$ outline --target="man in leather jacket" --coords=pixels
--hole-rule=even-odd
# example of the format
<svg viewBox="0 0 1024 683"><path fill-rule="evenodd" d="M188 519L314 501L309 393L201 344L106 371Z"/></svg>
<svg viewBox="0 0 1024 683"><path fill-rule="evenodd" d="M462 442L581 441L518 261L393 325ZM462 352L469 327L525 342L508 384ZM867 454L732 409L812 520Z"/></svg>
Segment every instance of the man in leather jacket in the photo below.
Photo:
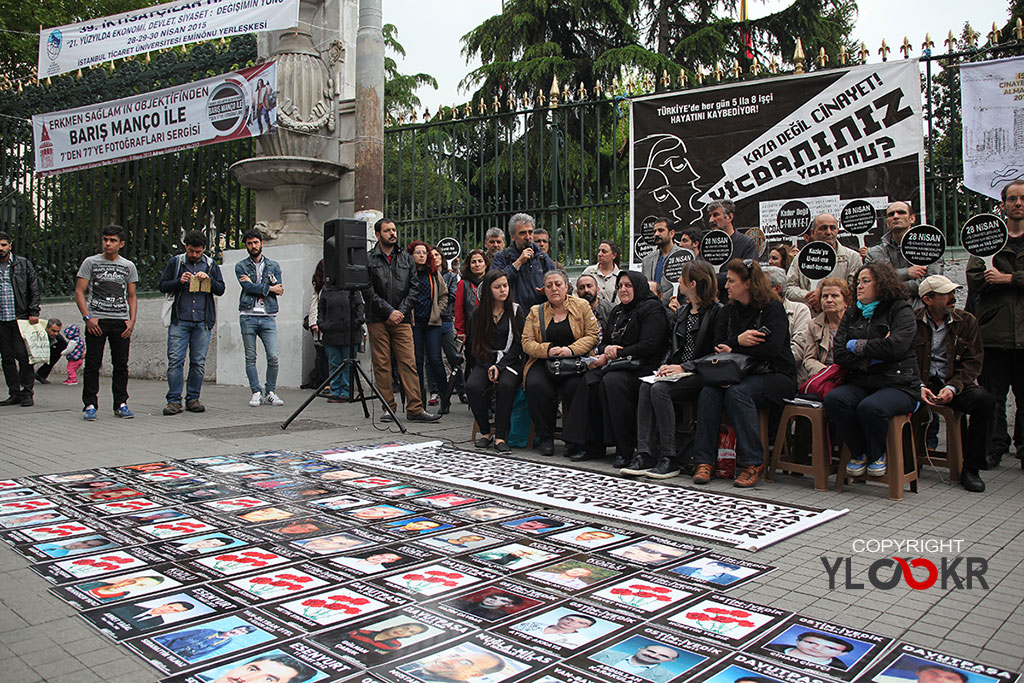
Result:
<svg viewBox="0 0 1024 683"><path fill-rule="evenodd" d="M35 269L30 261L12 253L13 241L7 233L0 233L0 352L4 377L10 394L0 405L20 405L28 407L33 405L34 368L29 362L28 351L18 325L18 320L25 319L34 325L38 323L40 310L40 292Z"/></svg>

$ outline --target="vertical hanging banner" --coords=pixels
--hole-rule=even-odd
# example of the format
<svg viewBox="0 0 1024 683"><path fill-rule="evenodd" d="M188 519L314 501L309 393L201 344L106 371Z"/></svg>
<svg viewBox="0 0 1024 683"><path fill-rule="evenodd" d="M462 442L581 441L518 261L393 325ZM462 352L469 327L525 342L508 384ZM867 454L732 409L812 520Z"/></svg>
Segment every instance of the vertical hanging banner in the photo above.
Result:
<svg viewBox="0 0 1024 683"><path fill-rule="evenodd" d="M156 50L241 34L285 29L297 26L299 0L177 0L172 2L40 31L37 71L40 78L53 76L109 61Z"/></svg>
<svg viewBox="0 0 1024 683"><path fill-rule="evenodd" d="M267 62L240 71L123 99L32 116L36 174L45 176L163 154L203 145L256 136L272 131L276 125L276 62Z"/></svg>
<svg viewBox="0 0 1024 683"><path fill-rule="evenodd" d="M970 189L994 199L1000 199L1002 187L1007 183L1024 176L1024 162L1021 158L1024 145L1021 132L1024 125L1024 57L1011 58L960 65L962 126L962 148L964 183Z"/></svg>
<svg viewBox="0 0 1024 683"><path fill-rule="evenodd" d="M731 199L737 206L734 224L737 229L761 228L769 240L782 237L775 222L780 208L793 199L809 205L813 213L839 213L851 200L862 199L877 207L895 199L911 200L919 210L923 196L923 134L919 68L916 59L890 62L657 95L633 100L631 120L631 239L658 216L668 216L683 226L705 222L706 205L716 200Z"/></svg>

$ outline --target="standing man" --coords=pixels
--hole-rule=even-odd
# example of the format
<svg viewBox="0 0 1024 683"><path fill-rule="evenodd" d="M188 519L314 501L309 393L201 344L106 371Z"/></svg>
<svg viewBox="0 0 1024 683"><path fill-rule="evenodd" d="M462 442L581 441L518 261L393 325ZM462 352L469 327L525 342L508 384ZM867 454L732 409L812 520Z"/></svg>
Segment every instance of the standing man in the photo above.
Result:
<svg viewBox="0 0 1024 683"><path fill-rule="evenodd" d="M212 329L216 321L216 305L214 297L224 294L225 284L218 264L204 254L207 243L206 236L198 230L190 230L184 236L185 252L170 258L161 276L159 288L162 293L174 295L167 344L168 368L167 372L168 388L163 415L174 415L182 412L183 371L186 352L189 356L189 369L185 399L185 410L196 413L204 412L205 408L199 398L204 378L205 364Z"/></svg>
<svg viewBox="0 0 1024 683"><path fill-rule="evenodd" d="M977 296L976 312L984 348L984 363L980 383L996 397L995 426L988 453L988 467L996 467L1009 450L1011 441L1006 415L1006 398L1011 386L1018 408L1024 401L1024 179L1013 181L1003 188L1001 207L1007 221L1008 239L1002 251L993 256L993 268L986 269L985 263L977 257L969 257L967 268L967 281L970 292ZM1016 444L1018 457L1024 450L1024 444L1017 439ZM1020 434L1023 425L1017 423L1015 433Z"/></svg>
<svg viewBox="0 0 1024 683"><path fill-rule="evenodd" d="M40 308L40 292L35 269L30 261L12 253L13 241L8 234L0 232L0 354L3 372L10 394L0 405L5 406L20 404L26 408L33 405L34 368L29 362L28 350L19 328L18 319L24 319L34 325L38 323Z"/></svg>
<svg viewBox="0 0 1024 683"><path fill-rule="evenodd" d="M508 277L515 302L527 308L546 300L543 294L544 274L548 271L555 269L553 261L533 240L535 222L532 216L524 213L516 213L509 219L509 231L512 241L512 245L494 255L493 268L504 271Z"/></svg>
<svg viewBox="0 0 1024 683"><path fill-rule="evenodd" d="M505 248L505 239L503 230L499 227L493 227L488 229L485 235L484 245L484 249L493 261L494 257Z"/></svg>
<svg viewBox="0 0 1024 683"><path fill-rule="evenodd" d="M960 484L969 492L983 492L985 487L978 470L987 469L986 455L991 438L996 409L996 397L975 383L983 366L983 345L977 322L973 315L955 307L955 291L960 287L942 275L932 275L921 281L919 290L924 306L917 314L917 329L915 346L922 386L921 399L930 406L945 406L967 415L970 419L966 433L962 435L964 461Z"/></svg>
<svg viewBox="0 0 1024 683"><path fill-rule="evenodd" d="M900 249L900 242L908 230L916 223L917 217L912 211L909 202L895 201L888 206L886 212L886 223L888 230L883 236L881 242L866 251L865 262L884 261L891 264L910 293L910 301L916 310L920 308L921 304L918 290L921 281L928 276L942 273L944 269L940 261L926 267L912 265L903 256Z"/></svg>
<svg viewBox="0 0 1024 683"><path fill-rule="evenodd" d="M691 226L681 231L678 235L678 244L681 248L688 249L693 252L695 256L699 256L699 246L703 231L699 227Z"/></svg>
<svg viewBox="0 0 1024 683"><path fill-rule="evenodd" d="M862 264L862 258L858 252L839 243L838 238L839 228L838 221L832 214L818 214L812 221L807 237L809 242L819 241L827 243L836 251L837 259L836 266L826 277L841 278L852 284L854 276ZM812 286L811 281L801 273L796 260L789 267L787 278L786 299L794 302L805 303L815 315L821 312L818 289Z"/></svg>
<svg viewBox="0 0 1024 683"><path fill-rule="evenodd" d="M547 230L540 228L535 228L533 236L534 238L534 242L539 246L542 251L550 257L550 237ZM551 258L555 268L558 269L564 270L565 268L564 264Z"/></svg>
<svg viewBox="0 0 1024 683"><path fill-rule="evenodd" d="M85 340L86 351L82 397L84 406L83 419L91 421L96 419L99 384L99 374L105 346L109 340L112 369L112 387L114 416L129 419L135 416L127 407L128 364L131 338L137 318L136 290L138 275L135 264L118 254L125 243L124 228L111 223L102 230L102 253L85 258L77 274L75 300L86 325Z"/></svg>
<svg viewBox="0 0 1024 683"><path fill-rule="evenodd" d="M397 411L392 386L391 356L393 350L405 394L407 419L414 421L434 422L441 416L425 412L415 362L415 351L410 321L414 295L412 284L415 268L411 256L403 250L397 248L397 229L393 219L381 218L374 225L377 241L368 256L371 285L369 291L370 308L368 329L370 334L374 375L378 389L393 411ZM382 419L390 421L390 415L385 414Z"/></svg>
<svg viewBox="0 0 1024 683"><path fill-rule="evenodd" d="M657 284L662 302L667 306L672 297L673 283L664 273L664 266L668 257L672 254L683 250L674 242L675 229L667 218L657 218L654 225L654 250L643 259L642 266L642 272L649 282Z"/></svg>
<svg viewBox="0 0 1024 683"><path fill-rule="evenodd" d="M760 255L755 241L735 229L733 224L735 216L735 204L730 200L719 200L708 205L710 228L721 230L730 236L733 246L731 259L750 259L757 260ZM717 278L720 292L724 292L727 272L728 262L721 265Z"/></svg>
<svg viewBox="0 0 1024 683"><path fill-rule="evenodd" d="M235 264L235 274L241 286L239 305L239 318L244 350L246 373L252 395L248 405L257 407L264 403L274 406L282 406L285 402L275 394L279 366L276 316L279 310L278 297L284 294L281 269L278 263L262 255L262 233L256 229L248 229L244 235L244 243L249 256ZM261 391L256 363L257 356L256 341L258 337L262 343L267 357L265 392Z"/></svg>

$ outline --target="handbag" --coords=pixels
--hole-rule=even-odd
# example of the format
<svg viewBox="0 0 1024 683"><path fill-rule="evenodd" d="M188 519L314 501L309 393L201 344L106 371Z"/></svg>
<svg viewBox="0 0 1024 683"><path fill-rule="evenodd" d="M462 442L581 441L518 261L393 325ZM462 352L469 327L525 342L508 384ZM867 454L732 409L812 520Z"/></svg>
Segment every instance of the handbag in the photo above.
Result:
<svg viewBox="0 0 1024 683"><path fill-rule="evenodd" d="M545 360L545 366L548 373L555 377L575 375L582 375L588 370L588 366L581 355L573 355L565 357L550 357ZM544 318L543 304L538 304L539 314L539 322L542 342L547 342Z"/></svg>
<svg viewBox="0 0 1024 683"><path fill-rule="evenodd" d="M723 352L706 355L683 365L684 369L691 372L697 372L705 385L725 387L739 383L759 367L760 361L754 357L744 354L732 352Z"/></svg>
<svg viewBox="0 0 1024 683"><path fill-rule="evenodd" d="M639 359L635 359L631 356L625 356L627 357L617 358L608 362L603 369L605 372L614 371L628 371L639 372L641 369L641 365Z"/></svg>
<svg viewBox="0 0 1024 683"><path fill-rule="evenodd" d="M804 382L799 388L799 393L806 394L815 395L822 399L832 390L845 383L847 373L846 369L836 364L832 364L827 366Z"/></svg>

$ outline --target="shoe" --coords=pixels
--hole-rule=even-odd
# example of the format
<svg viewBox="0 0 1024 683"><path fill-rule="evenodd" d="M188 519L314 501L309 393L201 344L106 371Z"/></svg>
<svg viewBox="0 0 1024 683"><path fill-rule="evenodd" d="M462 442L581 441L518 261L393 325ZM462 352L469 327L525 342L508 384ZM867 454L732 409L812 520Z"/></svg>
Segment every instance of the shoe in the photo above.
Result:
<svg viewBox="0 0 1024 683"><path fill-rule="evenodd" d="M469 400L468 395L464 392L458 395L459 400L461 404L468 404Z"/></svg>
<svg viewBox="0 0 1024 683"><path fill-rule="evenodd" d="M97 418L97 411L94 405L90 405L85 407L83 411L83 419L87 421L95 421Z"/></svg>
<svg viewBox="0 0 1024 683"><path fill-rule="evenodd" d="M540 455L545 456L554 456L554 443L553 438L549 437L541 439L538 448Z"/></svg>
<svg viewBox="0 0 1024 683"><path fill-rule="evenodd" d="M162 412L163 415L168 416L179 414L184 411L183 410L181 403L175 402L168 402L165 406Z"/></svg>
<svg viewBox="0 0 1024 683"><path fill-rule="evenodd" d="M868 465L866 469L867 476L880 477L886 475L886 459L884 455Z"/></svg>
<svg viewBox="0 0 1024 683"><path fill-rule="evenodd" d="M390 413L385 412L380 418L382 422L393 422L394 420L391 415Z"/></svg>
<svg viewBox="0 0 1024 683"><path fill-rule="evenodd" d="M409 421L426 422L435 422L441 419L440 415L433 414L423 411L416 414L407 414L407 418Z"/></svg>
<svg viewBox="0 0 1024 683"><path fill-rule="evenodd" d="M672 458L663 457L658 460L656 465L643 474L644 477L655 479L666 479L675 477L681 474L681 469Z"/></svg>
<svg viewBox="0 0 1024 683"><path fill-rule="evenodd" d="M327 398L327 403L343 403L348 402L348 398L346 397L332 395Z"/></svg>
<svg viewBox="0 0 1024 683"><path fill-rule="evenodd" d="M482 436L475 441L475 447L479 449L486 449L490 448L493 444L493 436Z"/></svg>
<svg viewBox="0 0 1024 683"><path fill-rule="evenodd" d="M0 406L20 405L21 401L20 395L16 394L12 394L6 399L0 402Z"/></svg>
<svg viewBox="0 0 1024 683"><path fill-rule="evenodd" d="M272 391L268 391L266 394L265 401L266 404L274 406L282 406L286 403Z"/></svg>
<svg viewBox="0 0 1024 683"><path fill-rule="evenodd" d="M30 407L34 405L34 398L32 394L23 394L21 398L20 405L23 407Z"/></svg>
<svg viewBox="0 0 1024 683"><path fill-rule="evenodd" d="M712 480L714 472L711 464L697 464L693 479L693 484L703 485L708 483Z"/></svg>
<svg viewBox="0 0 1024 683"><path fill-rule="evenodd" d="M199 399L186 400L185 409L190 412L195 413L203 413L206 409Z"/></svg>
<svg viewBox="0 0 1024 683"><path fill-rule="evenodd" d="M496 452L501 453L510 453L511 449L507 441L503 441L499 442L495 441L495 448Z"/></svg>
<svg viewBox="0 0 1024 683"><path fill-rule="evenodd" d="M73 381L69 379L67 379L62 382L63 385L74 386L76 386L78 383L77 379Z"/></svg>
<svg viewBox="0 0 1024 683"><path fill-rule="evenodd" d="M654 458L648 453L637 453L631 462L619 470L621 474L625 475L638 476L646 474L651 467L656 464Z"/></svg>
<svg viewBox="0 0 1024 683"><path fill-rule="evenodd" d="M866 458L863 456L854 458L852 456L846 468L847 475L853 477L858 477L864 475L866 471Z"/></svg>
<svg viewBox="0 0 1024 683"><path fill-rule="evenodd" d="M964 489L970 492L985 492L985 484L982 480L978 472L968 470L964 470L961 477L960 482Z"/></svg>
<svg viewBox="0 0 1024 683"><path fill-rule="evenodd" d="M36 373L35 377L35 381L41 384L45 385L50 384L49 380L47 378L43 377Z"/></svg>
<svg viewBox="0 0 1024 683"><path fill-rule="evenodd" d="M584 449L568 457L571 462L580 462L600 459L604 454L595 454L589 453Z"/></svg>
<svg viewBox="0 0 1024 683"><path fill-rule="evenodd" d="M632 454L620 453L617 450L612 463L612 467L621 471L624 468L628 467L633 461Z"/></svg>
<svg viewBox="0 0 1024 683"><path fill-rule="evenodd" d="M251 398L249 402L249 406L254 407L258 407L262 404L263 400L261 392L258 391L253 393Z"/></svg>
<svg viewBox="0 0 1024 683"><path fill-rule="evenodd" d="M570 443L566 443L564 455L566 458L570 458L583 450L583 446L578 444Z"/></svg>
<svg viewBox="0 0 1024 683"><path fill-rule="evenodd" d="M764 464L756 466L746 466L742 467L734 482L734 487L743 488L750 488L754 487L764 469Z"/></svg>
<svg viewBox="0 0 1024 683"><path fill-rule="evenodd" d="M431 393L428 401L428 405L433 406L438 405L440 401L440 396L436 393Z"/></svg>
<svg viewBox="0 0 1024 683"><path fill-rule="evenodd" d="M130 419L134 418L134 414L123 402L119 407L114 410L114 415L119 418Z"/></svg>
<svg viewBox="0 0 1024 683"><path fill-rule="evenodd" d="M1003 458L1008 455L1008 451L1001 453L988 453L986 456L985 466L983 469L989 470L996 469L999 467Z"/></svg>

